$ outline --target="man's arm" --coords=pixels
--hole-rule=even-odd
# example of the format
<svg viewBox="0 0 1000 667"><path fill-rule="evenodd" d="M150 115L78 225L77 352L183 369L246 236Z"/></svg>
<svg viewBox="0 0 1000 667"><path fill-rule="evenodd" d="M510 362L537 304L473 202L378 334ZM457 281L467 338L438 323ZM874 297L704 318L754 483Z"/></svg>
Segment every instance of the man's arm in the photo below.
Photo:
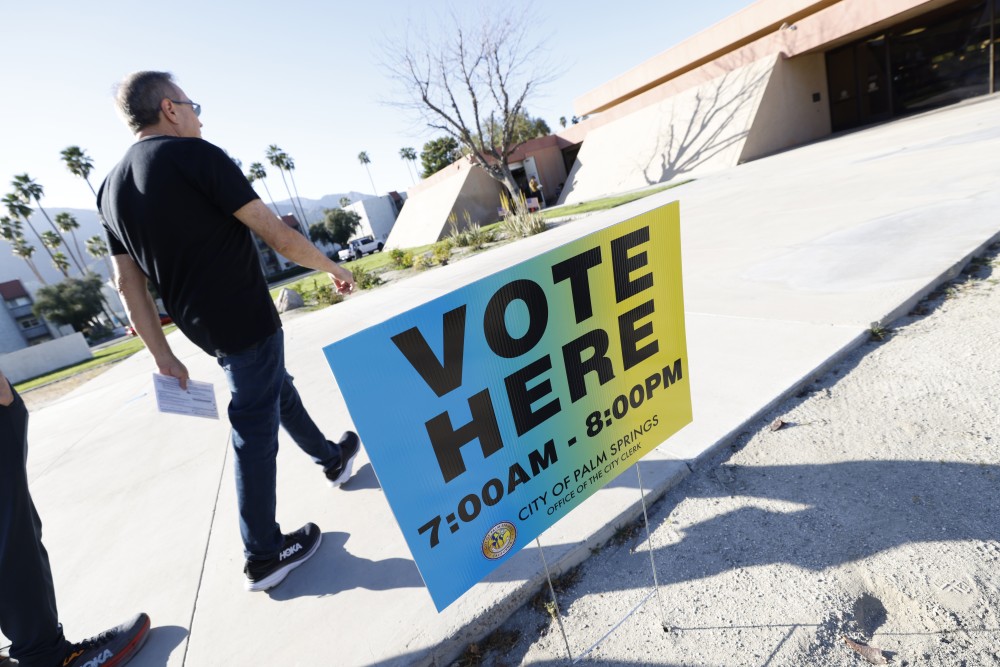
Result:
<svg viewBox="0 0 1000 667"><path fill-rule="evenodd" d="M173 353L163 333L158 311L147 288L146 277L131 257L127 255L113 255L112 260L114 267L117 290L122 297L128 317L134 329L151 353L161 374L179 378L181 389L186 389L189 375L185 366Z"/></svg>
<svg viewBox="0 0 1000 667"><path fill-rule="evenodd" d="M10 406L14 401L13 392L11 386L4 375L2 371L0 371L0 406L5 407Z"/></svg>
<svg viewBox="0 0 1000 667"><path fill-rule="evenodd" d="M291 229L280 219L259 199L255 199L235 212L234 216L263 239L272 249L301 266L330 273L338 292L349 293L354 289L354 275L326 256L301 234Z"/></svg>

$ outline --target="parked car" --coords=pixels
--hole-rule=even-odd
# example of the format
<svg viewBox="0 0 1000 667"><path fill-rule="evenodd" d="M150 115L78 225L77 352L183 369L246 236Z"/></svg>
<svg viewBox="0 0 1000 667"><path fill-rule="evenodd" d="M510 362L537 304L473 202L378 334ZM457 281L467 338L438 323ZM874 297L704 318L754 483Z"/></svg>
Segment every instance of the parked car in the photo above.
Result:
<svg viewBox="0 0 1000 667"><path fill-rule="evenodd" d="M159 317L161 326L164 326L172 323L172 318L168 314L164 313L159 313ZM127 335L132 336L137 335L132 325L126 325L126 331Z"/></svg>
<svg viewBox="0 0 1000 667"><path fill-rule="evenodd" d="M346 261L359 259L366 254L377 252L383 250L384 240L369 235L349 241L348 246L339 251L338 256L341 261Z"/></svg>

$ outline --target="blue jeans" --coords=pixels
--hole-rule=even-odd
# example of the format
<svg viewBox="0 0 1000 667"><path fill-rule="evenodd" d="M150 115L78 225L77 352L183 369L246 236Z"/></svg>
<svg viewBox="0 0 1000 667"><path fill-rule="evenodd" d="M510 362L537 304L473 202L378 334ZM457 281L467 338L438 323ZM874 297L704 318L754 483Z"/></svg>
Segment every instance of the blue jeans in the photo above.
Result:
<svg viewBox="0 0 1000 667"><path fill-rule="evenodd" d="M58 621L54 587L47 553L41 541L42 526L29 492L26 469L28 413L22 400L15 391L13 404L0 407L0 630L12 641L11 656L19 661L22 667L58 665L68 652L70 646Z"/></svg>
<svg viewBox="0 0 1000 667"><path fill-rule="evenodd" d="M298 446L325 469L340 463L340 448L327 440L307 413L284 365L283 333L281 329L249 349L219 357L218 362L225 372L232 396L228 410L235 456L236 489L245 558L255 560L262 560L276 557L283 546L283 535L276 521L276 462L279 424L289 433Z"/></svg>

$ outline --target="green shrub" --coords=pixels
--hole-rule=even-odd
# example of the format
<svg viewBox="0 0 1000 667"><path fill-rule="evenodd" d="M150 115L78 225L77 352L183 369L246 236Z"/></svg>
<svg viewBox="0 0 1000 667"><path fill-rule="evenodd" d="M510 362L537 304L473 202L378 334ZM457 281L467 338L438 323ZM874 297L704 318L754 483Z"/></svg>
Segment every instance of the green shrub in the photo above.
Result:
<svg viewBox="0 0 1000 667"><path fill-rule="evenodd" d="M487 243L493 240L493 232L484 232L478 222L473 221L467 209L463 214L465 225L464 230L458 230L457 217L454 213L450 214L448 219L451 230L447 239L451 242L453 246L462 247L471 247L474 249L480 249Z"/></svg>
<svg viewBox="0 0 1000 667"><path fill-rule="evenodd" d="M510 237L515 238L526 237L543 232L546 228L546 224L544 218L537 212L531 213L524 208L512 211L506 216L501 225L502 230Z"/></svg>
<svg viewBox="0 0 1000 667"><path fill-rule="evenodd" d="M409 268L403 264L406 255L405 251L399 248L394 248L389 251L390 260L393 266L397 268Z"/></svg>
<svg viewBox="0 0 1000 667"><path fill-rule="evenodd" d="M433 265L433 261L429 253L419 255L413 258L413 268L419 270L423 270L428 268Z"/></svg>
<svg viewBox="0 0 1000 667"><path fill-rule="evenodd" d="M382 284L383 281L379 275L360 266L356 266L353 270L356 285L361 289L370 289Z"/></svg>
<svg viewBox="0 0 1000 667"><path fill-rule="evenodd" d="M452 249L452 243L447 239L436 244L433 249L433 257L436 262L441 265L447 265L451 255Z"/></svg>
<svg viewBox="0 0 1000 667"><path fill-rule="evenodd" d="M544 217L537 211L533 213L529 212L525 197L520 193L513 201L506 193L501 193L501 206L506 212L501 228L507 236L512 238L525 237L540 233L546 229Z"/></svg>
<svg viewBox="0 0 1000 667"><path fill-rule="evenodd" d="M482 229L478 223L474 223L466 231L469 241L468 245L474 249L478 250L483 248L489 242L493 241L493 235L492 231L486 231Z"/></svg>
<svg viewBox="0 0 1000 667"><path fill-rule="evenodd" d="M469 244L466 233L463 231L459 231L457 223L457 216L453 211L448 217L448 221L450 229L448 237L449 242L454 246L459 247L465 247Z"/></svg>
<svg viewBox="0 0 1000 667"><path fill-rule="evenodd" d="M315 300L318 305L334 305L343 301L345 297L337 291L332 284L325 284L316 287L310 295Z"/></svg>
<svg viewBox="0 0 1000 667"><path fill-rule="evenodd" d="M94 323L84 330L85 337L91 345L92 344L103 341L111 337L111 329L103 324L99 323Z"/></svg>

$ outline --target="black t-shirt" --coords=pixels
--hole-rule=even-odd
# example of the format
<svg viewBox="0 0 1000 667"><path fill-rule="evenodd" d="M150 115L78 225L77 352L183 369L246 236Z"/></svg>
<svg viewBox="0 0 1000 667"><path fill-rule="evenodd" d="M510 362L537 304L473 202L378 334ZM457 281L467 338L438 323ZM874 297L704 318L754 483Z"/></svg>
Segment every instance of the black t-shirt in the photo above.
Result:
<svg viewBox="0 0 1000 667"><path fill-rule="evenodd" d="M158 136L136 142L106 178L97 196L111 255L129 255L158 288L167 311L184 333L208 354L231 353L246 349L280 329L280 318L269 295L251 232L232 214L257 197L249 182L223 150L201 139Z"/></svg>

